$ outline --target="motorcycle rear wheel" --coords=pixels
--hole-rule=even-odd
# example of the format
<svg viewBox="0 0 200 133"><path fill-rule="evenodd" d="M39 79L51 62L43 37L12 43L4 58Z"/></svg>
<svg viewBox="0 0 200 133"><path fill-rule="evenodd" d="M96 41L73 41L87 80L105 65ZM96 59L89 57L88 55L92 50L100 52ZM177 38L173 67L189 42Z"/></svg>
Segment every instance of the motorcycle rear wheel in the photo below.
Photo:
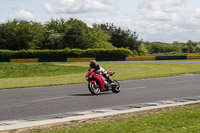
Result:
<svg viewBox="0 0 200 133"><path fill-rule="evenodd" d="M94 95L98 95L100 92L100 88L98 84L96 82L96 85L94 85L94 82L89 82L88 85L89 91Z"/></svg>
<svg viewBox="0 0 200 133"><path fill-rule="evenodd" d="M113 86L111 90L113 93L119 93L121 89L120 86L119 82L115 80L113 80L117 85L118 86Z"/></svg>

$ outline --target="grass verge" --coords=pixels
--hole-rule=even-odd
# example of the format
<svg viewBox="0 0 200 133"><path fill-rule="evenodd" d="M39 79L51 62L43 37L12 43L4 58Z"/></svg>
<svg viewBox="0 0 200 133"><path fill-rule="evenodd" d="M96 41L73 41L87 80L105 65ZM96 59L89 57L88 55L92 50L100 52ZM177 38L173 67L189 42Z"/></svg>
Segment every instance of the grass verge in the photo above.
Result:
<svg viewBox="0 0 200 133"><path fill-rule="evenodd" d="M98 118L86 120L69 122L58 124L55 126L46 126L29 131L27 132L36 133L199 133L200 131L200 104L191 104L193 105L188 105L175 107L165 108L139 112L112 116L102 118Z"/></svg>
<svg viewBox="0 0 200 133"><path fill-rule="evenodd" d="M78 65L70 66L61 66L51 63L0 63L0 78L11 78L28 77L33 77L50 76L64 75L77 74L84 73L87 69L89 67L77 66Z"/></svg>
<svg viewBox="0 0 200 133"><path fill-rule="evenodd" d="M0 63L0 89L17 88L26 87L43 86L60 85L69 84L86 83L85 76L88 68L88 64L62 64L42 63ZM157 78L162 77L177 76L181 74L192 73L200 73L200 64L100 64L108 71L113 71L117 73L113 77L118 80L130 80L150 78Z"/></svg>

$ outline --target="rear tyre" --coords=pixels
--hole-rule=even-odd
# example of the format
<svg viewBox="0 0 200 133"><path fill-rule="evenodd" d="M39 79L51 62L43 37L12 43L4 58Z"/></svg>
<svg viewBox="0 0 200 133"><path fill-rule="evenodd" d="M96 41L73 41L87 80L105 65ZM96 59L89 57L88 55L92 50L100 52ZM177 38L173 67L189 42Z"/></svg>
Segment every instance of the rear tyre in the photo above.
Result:
<svg viewBox="0 0 200 133"><path fill-rule="evenodd" d="M89 91L94 95L98 95L100 92L100 88L98 84L96 82L96 85L94 85L94 82L89 82L88 85Z"/></svg>
<svg viewBox="0 0 200 133"><path fill-rule="evenodd" d="M119 82L115 80L113 80L117 85L112 87L112 89L111 89L113 93L119 93L121 89L120 86Z"/></svg>

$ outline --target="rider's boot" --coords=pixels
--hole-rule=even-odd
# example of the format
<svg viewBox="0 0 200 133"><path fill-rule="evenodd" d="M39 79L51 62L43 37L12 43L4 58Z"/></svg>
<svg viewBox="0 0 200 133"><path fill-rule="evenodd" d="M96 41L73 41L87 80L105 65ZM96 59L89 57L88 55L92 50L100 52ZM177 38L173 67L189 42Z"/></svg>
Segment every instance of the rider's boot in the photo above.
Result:
<svg viewBox="0 0 200 133"><path fill-rule="evenodd" d="M115 85L115 82L108 77L107 79L110 83L110 87L111 86Z"/></svg>

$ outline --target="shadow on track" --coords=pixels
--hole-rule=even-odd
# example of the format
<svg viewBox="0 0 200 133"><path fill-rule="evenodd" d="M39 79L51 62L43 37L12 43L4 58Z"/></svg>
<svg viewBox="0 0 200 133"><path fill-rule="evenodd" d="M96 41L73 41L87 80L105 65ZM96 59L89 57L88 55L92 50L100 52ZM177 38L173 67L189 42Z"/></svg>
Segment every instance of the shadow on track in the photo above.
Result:
<svg viewBox="0 0 200 133"><path fill-rule="evenodd" d="M94 96L94 95L87 93L89 94L72 94L69 96Z"/></svg>
<svg viewBox="0 0 200 133"><path fill-rule="evenodd" d="M100 93L99 95L94 95L90 93L82 94L72 94L69 96L84 96L82 97L87 96L99 96L103 95L114 94L111 92L102 92L104 93Z"/></svg>

